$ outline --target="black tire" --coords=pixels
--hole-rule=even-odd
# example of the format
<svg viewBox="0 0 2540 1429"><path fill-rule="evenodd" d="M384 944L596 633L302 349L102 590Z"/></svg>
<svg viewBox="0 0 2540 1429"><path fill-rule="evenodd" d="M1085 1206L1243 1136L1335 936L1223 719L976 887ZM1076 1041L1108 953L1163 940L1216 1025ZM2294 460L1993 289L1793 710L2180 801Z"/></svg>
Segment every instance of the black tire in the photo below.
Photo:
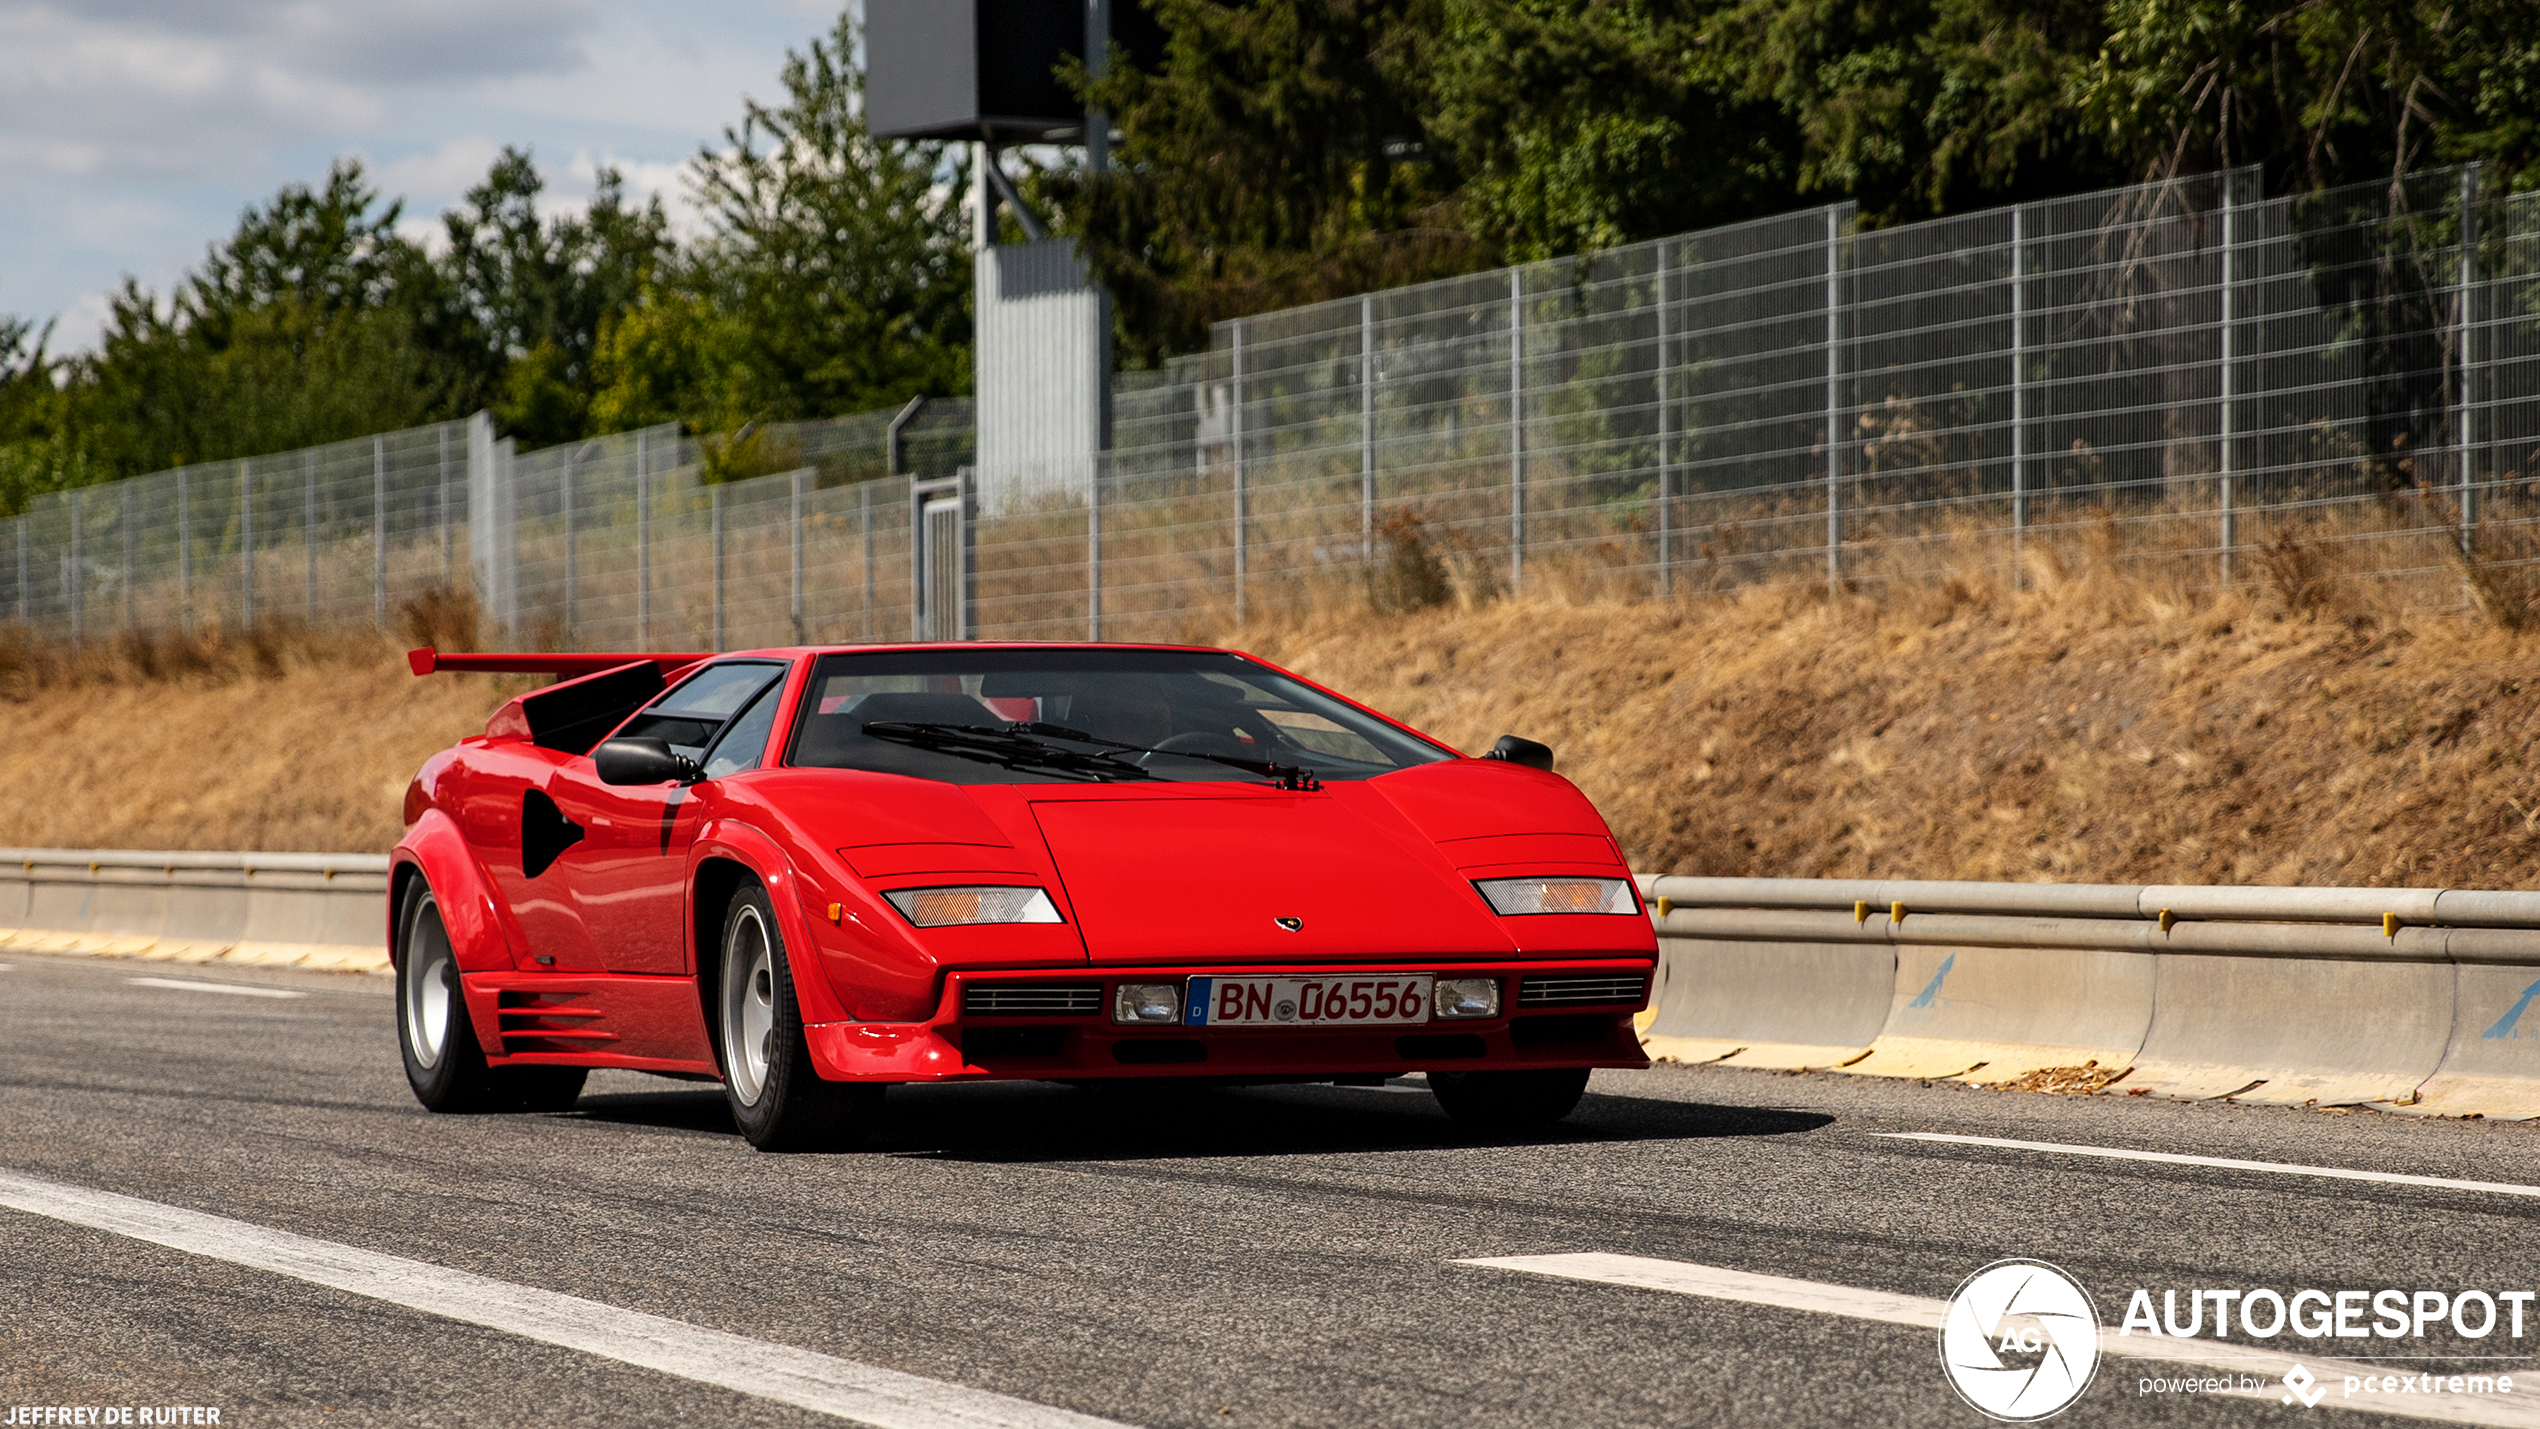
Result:
<svg viewBox="0 0 2540 1429"><path fill-rule="evenodd" d="M1575 1109L1591 1077L1588 1068L1547 1070L1455 1072L1430 1071L1427 1075L1431 1090L1441 1108L1456 1121L1483 1131L1506 1132L1535 1129L1558 1121Z"/></svg>
<svg viewBox="0 0 2540 1429"><path fill-rule="evenodd" d="M397 1019L401 1058L411 1088L422 1106L439 1114L513 1110L562 1111L575 1104L588 1073L583 1068L541 1066L497 1069L488 1066L461 993L457 963L432 888L419 875L410 882L399 909L397 957Z"/></svg>
<svg viewBox="0 0 2540 1429"><path fill-rule="evenodd" d="M751 881L736 891L724 919L716 998L715 1043L730 1111L738 1128L753 1147L769 1152L832 1150L852 1145L867 1135L878 1115L883 1085L829 1082L820 1078L809 1057L782 935L767 893Z"/></svg>

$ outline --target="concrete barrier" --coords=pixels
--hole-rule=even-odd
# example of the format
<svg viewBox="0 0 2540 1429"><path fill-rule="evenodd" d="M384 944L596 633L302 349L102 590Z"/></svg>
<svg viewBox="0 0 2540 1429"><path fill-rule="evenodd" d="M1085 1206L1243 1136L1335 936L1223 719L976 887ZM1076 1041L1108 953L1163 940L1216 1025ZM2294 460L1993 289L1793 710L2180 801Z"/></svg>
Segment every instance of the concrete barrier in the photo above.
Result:
<svg viewBox="0 0 2540 1429"><path fill-rule="evenodd" d="M0 849L0 950L102 954L181 962L234 962L360 971L385 971L385 894L390 862L385 855L157 852L118 850Z"/></svg>
<svg viewBox="0 0 2540 1429"><path fill-rule="evenodd" d="M1661 937L1662 962L1645 1041L1653 1055L1679 1061L1787 1069L1836 1066L1856 1060L1868 1051L1886 1020L1896 976L1893 950L1858 944L1708 940Z"/></svg>
<svg viewBox="0 0 2540 1429"><path fill-rule="evenodd" d="M1885 1018L1854 1055L1809 1062L1869 1074L1998 1081L2086 1066L2153 1095L2361 1105L2453 1115L2540 1118L2540 892L2508 891L2236 888L1658 877L1640 880L1661 937L1663 995L1648 1028L1652 1055L1782 1040L1795 1028L1862 1036L1860 973L1884 947L1895 969ZM1808 992L1837 950L1851 948L1853 972L1812 1008Z"/></svg>

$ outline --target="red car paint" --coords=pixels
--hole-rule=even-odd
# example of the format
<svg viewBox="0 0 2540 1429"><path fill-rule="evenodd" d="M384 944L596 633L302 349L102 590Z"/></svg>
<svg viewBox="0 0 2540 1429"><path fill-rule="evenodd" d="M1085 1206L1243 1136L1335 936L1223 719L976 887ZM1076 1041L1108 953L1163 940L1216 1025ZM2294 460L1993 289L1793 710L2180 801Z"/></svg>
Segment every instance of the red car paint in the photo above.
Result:
<svg viewBox="0 0 2540 1429"><path fill-rule="evenodd" d="M1298 792L1229 771L1226 781L1075 784L957 784L861 770L784 765L788 737L821 655L934 647L779 648L724 656L413 656L416 671L497 668L588 677L649 660L675 679L705 661L782 661L788 667L764 767L684 786L609 787L589 756L536 744L523 699L507 702L480 734L428 760L411 788L389 896L391 922L409 880L428 879L443 909L472 1023L489 1064L567 1064L716 1076L709 989L698 987L700 937L712 944L735 875L767 888L788 950L812 1062L824 1079L875 1082L1212 1075L1269 1079L1447 1070L1646 1066L1631 1021L1646 1002L1657 949L1648 919L1610 915L1497 916L1471 880L1515 873L1629 876L1603 819L1566 779L1512 763L1458 757ZM1499 1017L1413 1026L1251 1027L1114 1026L1107 1013L1114 984L1262 974L1414 973L1502 980ZM1064 922L917 929L881 894L971 877L1045 887ZM983 1016L965 1012L964 992L984 982L1099 986L1101 1011L1080 1016ZM1526 978L1590 973L1637 979L1637 997L1529 1011L1520 996ZM531 822L559 819L578 833L540 866Z"/></svg>

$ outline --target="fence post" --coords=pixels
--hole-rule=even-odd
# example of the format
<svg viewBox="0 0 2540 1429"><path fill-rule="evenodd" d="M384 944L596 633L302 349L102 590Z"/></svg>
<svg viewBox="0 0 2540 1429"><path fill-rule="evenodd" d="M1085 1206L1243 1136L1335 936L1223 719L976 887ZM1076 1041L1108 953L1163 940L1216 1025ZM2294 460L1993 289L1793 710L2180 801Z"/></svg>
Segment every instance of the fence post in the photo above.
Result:
<svg viewBox="0 0 2540 1429"><path fill-rule="evenodd" d="M450 423L440 425L439 436L437 508L445 589L455 586L453 531L450 510Z"/></svg>
<svg viewBox="0 0 2540 1429"><path fill-rule="evenodd" d="M873 517L872 482L860 485L862 541L863 604L862 637L869 643L876 638L875 604L877 593L877 584L874 567L875 555L875 537Z"/></svg>
<svg viewBox="0 0 2540 1429"><path fill-rule="evenodd" d="M789 616L793 640L797 645L807 643L805 632L803 503L805 473L798 469L790 475L790 549Z"/></svg>
<svg viewBox="0 0 2540 1429"><path fill-rule="evenodd" d="M2026 338L2026 284L2024 206L2014 204L2011 209L2010 270L2012 376L2011 449L2013 548L2012 588L2016 591L2024 588L2024 542L2027 523L2027 499L2026 402L2029 377Z"/></svg>
<svg viewBox="0 0 2540 1429"><path fill-rule="evenodd" d="M1510 268L1510 326L1509 367L1510 442L1509 507L1511 544L1510 587L1512 595L1522 587L1527 535L1527 516L1524 485L1525 463L1523 332L1524 328L1522 266Z"/></svg>
<svg viewBox="0 0 2540 1429"><path fill-rule="evenodd" d="M128 486L117 493L122 543L122 567L121 580L122 628L129 633L135 626L134 572L136 561L136 535L133 517L133 492Z"/></svg>
<svg viewBox="0 0 2540 1429"><path fill-rule="evenodd" d="M33 624L31 604L31 583L28 516L22 515L15 518L18 573L18 608L20 621L31 628Z"/></svg>
<svg viewBox="0 0 2540 1429"><path fill-rule="evenodd" d="M1673 442L1671 316L1671 275L1668 244L1662 239L1655 246L1656 264L1655 357L1653 382L1657 411L1658 461L1657 531L1659 576L1658 589L1662 598L1672 593L1674 545L1672 494Z"/></svg>
<svg viewBox="0 0 2540 1429"><path fill-rule="evenodd" d="M2460 546L2465 555L2470 551L2475 526L2474 439L2474 345L2477 331L2474 316L2477 276L2477 248L2479 239L2476 203L2479 164L2464 165L2459 178L2460 257L2458 310L2459 388Z"/></svg>
<svg viewBox="0 0 2540 1429"><path fill-rule="evenodd" d="M1233 324L1233 337L1230 430L1233 459L1233 549L1235 620L1239 626L1246 619L1248 507L1245 405L1245 343L1247 324L1239 318Z"/></svg>
<svg viewBox="0 0 2540 1429"><path fill-rule="evenodd" d="M241 511L240 562L240 580L243 628L253 630L255 622L255 589L253 563L253 522L252 475L249 462L242 460L238 466Z"/></svg>
<svg viewBox="0 0 2540 1429"><path fill-rule="evenodd" d="M72 643L75 651L81 647L84 633L84 611L85 577L83 562L84 490L73 488L71 502L71 525L68 566L65 573L70 612Z"/></svg>
<svg viewBox="0 0 2540 1429"><path fill-rule="evenodd" d="M191 596L191 536L189 474L187 468L177 470L177 519L176 524L180 586L179 612L181 628L190 634L194 627L194 614Z"/></svg>
<svg viewBox="0 0 2540 1429"><path fill-rule="evenodd" d="M566 544L564 579L565 646L570 649L578 646L578 464L582 448L577 446L566 454L560 478L560 501L565 528Z"/></svg>
<svg viewBox="0 0 2540 1429"><path fill-rule="evenodd" d="M387 624L387 484L384 436L374 436L374 565L375 623L384 628Z"/></svg>
<svg viewBox="0 0 2540 1429"><path fill-rule="evenodd" d="M2222 176L2218 432L2219 580L2226 589L2234 581L2234 558L2237 536L2235 484L2236 464L2236 359L2238 211L2235 176L2227 169Z"/></svg>
<svg viewBox="0 0 2540 1429"><path fill-rule="evenodd" d="M313 627L316 623L318 575L318 538L317 456L314 448L304 452L304 506L303 539L305 562L304 603L304 620Z"/></svg>
<svg viewBox="0 0 2540 1429"><path fill-rule="evenodd" d="M1361 486L1362 562L1373 562L1373 529L1376 498L1375 383L1373 312L1372 293L1360 299L1360 357L1361 439L1360 444Z"/></svg>
<svg viewBox="0 0 2540 1429"><path fill-rule="evenodd" d="M1088 517L1087 544L1088 587L1087 592L1087 639L1094 642L1102 640L1102 493L1108 461L1106 453L1095 453L1091 459L1087 492Z"/></svg>
<svg viewBox="0 0 2540 1429"><path fill-rule="evenodd" d="M638 648L649 648L651 643L650 624L649 504L647 434L641 429L636 433L635 484L637 512Z"/></svg>
<svg viewBox="0 0 2540 1429"><path fill-rule="evenodd" d="M710 516L713 564L712 615L712 649L719 654L725 647L725 597L724 484L717 483L710 487Z"/></svg>
<svg viewBox="0 0 2540 1429"><path fill-rule="evenodd" d="M1825 254L1826 278L1826 401L1826 565L1828 598L1839 595L1841 579L1840 560L1841 532L1840 493L1841 450L1840 371L1840 207L1828 207Z"/></svg>

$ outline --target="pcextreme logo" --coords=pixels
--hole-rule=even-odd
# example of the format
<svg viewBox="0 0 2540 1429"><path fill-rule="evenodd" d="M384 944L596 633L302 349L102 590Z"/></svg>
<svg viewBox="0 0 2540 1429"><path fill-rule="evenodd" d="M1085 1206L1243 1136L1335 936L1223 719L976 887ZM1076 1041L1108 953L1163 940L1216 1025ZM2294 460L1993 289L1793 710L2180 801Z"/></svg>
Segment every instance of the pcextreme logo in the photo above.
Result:
<svg viewBox="0 0 2540 1429"><path fill-rule="evenodd" d="M1969 1276L1950 1299L1940 1332L1939 1351L1945 1373L1958 1395L1982 1414L2001 1422L2026 1423L2053 1417L2076 1401L2091 1384L2099 1363L2099 1321L2092 1301L2081 1285L2052 1264L2016 1257L1995 1262Z"/></svg>

